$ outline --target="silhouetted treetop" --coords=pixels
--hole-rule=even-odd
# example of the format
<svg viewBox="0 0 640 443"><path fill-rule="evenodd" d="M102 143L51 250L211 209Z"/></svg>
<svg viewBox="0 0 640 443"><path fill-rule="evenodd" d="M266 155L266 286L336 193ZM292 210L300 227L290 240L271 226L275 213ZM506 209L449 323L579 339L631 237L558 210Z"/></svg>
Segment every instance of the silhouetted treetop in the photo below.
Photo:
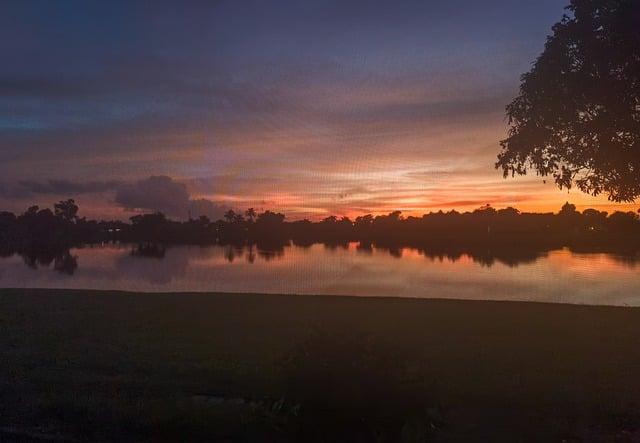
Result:
<svg viewBox="0 0 640 443"><path fill-rule="evenodd" d="M224 217L227 221L231 223L231 222L235 221L236 217L237 214L231 208L224 213Z"/></svg>
<svg viewBox="0 0 640 443"><path fill-rule="evenodd" d="M254 220L256 218L257 214L254 208L249 208L245 211L245 215L251 224Z"/></svg>
<svg viewBox="0 0 640 443"><path fill-rule="evenodd" d="M277 213L267 210L257 216L257 223L264 225L278 225L283 223L285 219L285 215L281 213Z"/></svg>
<svg viewBox="0 0 640 443"><path fill-rule="evenodd" d="M568 203L570 202L566 202L562 207L559 213L559 215L563 216L566 215L570 215L577 214L576 206L573 204Z"/></svg>
<svg viewBox="0 0 640 443"><path fill-rule="evenodd" d="M570 0L569 11L553 28L553 34L547 40L544 51L535 62L531 71L522 76L519 94L506 108L510 129L507 138L501 142L502 149L495 168L502 168L505 177L525 174L529 168L544 176L552 176L559 188L570 188L574 185L584 192L597 195L605 192L612 201L632 201L640 195L640 2L636 0Z"/></svg>
<svg viewBox="0 0 640 443"><path fill-rule="evenodd" d="M56 216L70 222L76 219L79 208L73 199L67 199L54 204L54 212Z"/></svg>

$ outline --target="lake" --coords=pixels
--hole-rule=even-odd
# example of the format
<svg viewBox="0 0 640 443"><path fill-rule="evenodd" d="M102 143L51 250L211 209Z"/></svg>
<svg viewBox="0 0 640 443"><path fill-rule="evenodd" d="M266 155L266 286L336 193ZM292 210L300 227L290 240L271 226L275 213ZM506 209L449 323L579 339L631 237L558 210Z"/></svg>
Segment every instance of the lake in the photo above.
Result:
<svg viewBox="0 0 640 443"><path fill-rule="evenodd" d="M252 247L214 246L174 246L159 250L140 250L131 245L121 244L94 245L71 249L64 259L25 257L18 255L0 258L0 287L17 287L106 289L150 292L187 291L376 296L490 300L511 300L564 303L630 306L640 306L640 256L603 253L578 253L563 249L527 255L523 258L495 257L489 254L478 257L462 253L437 255L411 248L385 249L351 243L332 247L320 244L304 247L291 245L272 251Z"/></svg>

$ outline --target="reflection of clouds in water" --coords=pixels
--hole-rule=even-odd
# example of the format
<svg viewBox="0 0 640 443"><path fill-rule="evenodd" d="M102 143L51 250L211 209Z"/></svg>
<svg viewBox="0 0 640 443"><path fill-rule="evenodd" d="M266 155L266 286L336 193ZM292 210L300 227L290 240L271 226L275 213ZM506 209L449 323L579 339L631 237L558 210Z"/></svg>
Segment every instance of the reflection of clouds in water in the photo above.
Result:
<svg viewBox="0 0 640 443"><path fill-rule="evenodd" d="M152 256L142 256L131 253L131 249L122 250L114 259L114 268L105 275L103 267L85 270L96 278L116 279L126 281L142 281L157 285L168 285L177 280L184 280L202 263L208 263L212 275L217 274L211 266L220 266L226 264L256 263L256 253L259 260L267 262L284 255L284 251L272 251L254 248L246 248L227 245L222 247L214 246L178 246L168 247L161 258ZM199 280L208 281L207 275L199 275L192 283L197 284ZM248 275L244 272L244 278Z"/></svg>
<svg viewBox="0 0 640 443"><path fill-rule="evenodd" d="M118 278L131 279L140 279L155 284L166 284L170 283L177 278L184 277L189 265L189 260L188 251L175 250L173 251L168 251L163 258L147 257L141 257L130 254L124 254L117 257L115 261L115 267L117 272Z"/></svg>
<svg viewBox="0 0 640 443"><path fill-rule="evenodd" d="M119 246L109 255L96 263L92 263L83 268L83 272L97 279L128 281L142 281L157 285L167 285L174 281L185 278L188 270L195 262L207 260L213 257L222 257L222 252L220 248L193 246L187 246L167 247L162 257L150 256L142 256L135 253L135 246ZM110 260L113 266L108 266ZM90 253L94 251L82 250Z"/></svg>
<svg viewBox="0 0 640 443"><path fill-rule="evenodd" d="M25 268L24 264L18 255L14 254L10 255L7 254L0 257L0 284L11 281L11 277L16 275ZM2 286L7 287L7 285L5 284Z"/></svg>

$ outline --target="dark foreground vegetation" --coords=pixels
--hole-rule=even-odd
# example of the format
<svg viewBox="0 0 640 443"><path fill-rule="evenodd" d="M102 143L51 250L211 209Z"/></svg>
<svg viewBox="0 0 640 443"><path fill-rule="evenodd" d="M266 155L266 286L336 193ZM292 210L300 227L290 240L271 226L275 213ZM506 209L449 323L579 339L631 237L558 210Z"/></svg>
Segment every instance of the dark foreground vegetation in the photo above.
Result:
<svg viewBox="0 0 640 443"><path fill-rule="evenodd" d="M570 247L577 250L609 250L617 252L640 250L640 220L637 213L630 212L617 212L610 214L592 209L578 212L573 204L566 203L558 213L521 213L515 208L495 209L487 205L472 212L460 213L455 211L430 213L420 217L403 217L399 210L383 216L364 215L353 220L331 216L317 222L306 220L286 222L284 214L268 211L258 214L251 208L242 215L228 210L223 220L212 221L203 216L183 222L170 220L160 213L136 215L127 223L120 221L96 221L78 217L78 207L72 199L56 203L53 211L34 206L18 216L7 212L0 212L0 254L21 253L27 255L44 251L64 265L64 250L85 243L116 241L142 244L141 251L147 246L174 244L256 244L261 247L275 249L293 243L300 246L322 243L335 245L357 242L365 249L374 245L392 250L404 247L420 248L433 253L459 253L482 254L488 251L541 251L563 247Z"/></svg>
<svg viewBox="0 0 640 443"><path fill-rule="evenodd" d="M465 441L610 441L631 442L640 440L640 346L640 309L524 303L223 294L150 294L57 290L1 290L0 299L0 441L74 440L79 441Z"/></svg>

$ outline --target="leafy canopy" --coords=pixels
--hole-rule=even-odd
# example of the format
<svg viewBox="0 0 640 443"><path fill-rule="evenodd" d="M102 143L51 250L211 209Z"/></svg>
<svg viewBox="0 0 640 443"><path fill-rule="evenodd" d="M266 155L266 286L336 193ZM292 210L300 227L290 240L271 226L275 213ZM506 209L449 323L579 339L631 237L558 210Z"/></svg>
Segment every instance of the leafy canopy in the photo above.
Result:
<svg viewBox="0 0 640 443"><path fill-rule="evenodd" d="M606 193L611 201L631 201L640 196L640 0L571 0L567 13L553 28L553 34L548 38L543 52L534 63L531 71L522 76L519 94L505 109L510 127L507 139L502 141L496 168L501 168L505 177L526 174L528 169L532 169L542 176L552 176L559 187L569 189L574 185L582 191L595 195Z"/></svg>

